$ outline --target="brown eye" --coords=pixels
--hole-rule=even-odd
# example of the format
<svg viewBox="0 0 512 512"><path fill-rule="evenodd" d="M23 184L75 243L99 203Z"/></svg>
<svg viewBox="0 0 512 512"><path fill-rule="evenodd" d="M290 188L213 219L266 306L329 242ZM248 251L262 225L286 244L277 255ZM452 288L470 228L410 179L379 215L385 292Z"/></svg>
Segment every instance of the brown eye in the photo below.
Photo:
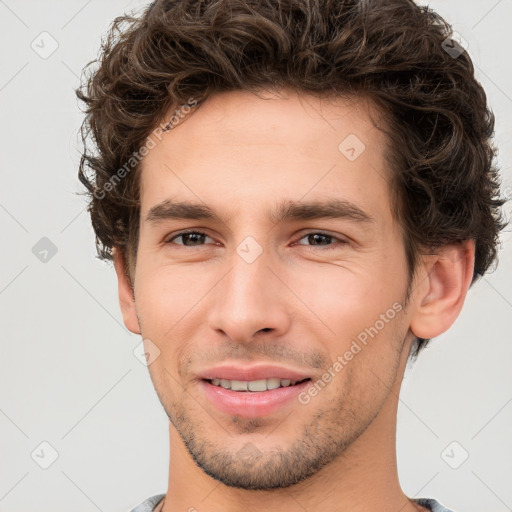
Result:
<svg viewBox="0 0 512 512"><path fill-rule="evenodd" d="M303 236L300 240L307 239L311 247L324 247L327 249L333 249L339 247L341 243L341 245L347 244L346 240L335 237L327 233L319 232L312 232ZM305 244L299 243L299 245L307 245ZM333 241L338 243L332 243Z"/></svg>
<svg viewBox="0 0 512 512"><path fill-rule="evenodd" d="M201 246L204 242L206 237L210 238L205 233L194 231L190 231L186 232L183 232L176 235L165 243L174 243L177 245L182 245L188 247ZM182 239L182 243L178 243L174 242L174 240Z"/></svg>

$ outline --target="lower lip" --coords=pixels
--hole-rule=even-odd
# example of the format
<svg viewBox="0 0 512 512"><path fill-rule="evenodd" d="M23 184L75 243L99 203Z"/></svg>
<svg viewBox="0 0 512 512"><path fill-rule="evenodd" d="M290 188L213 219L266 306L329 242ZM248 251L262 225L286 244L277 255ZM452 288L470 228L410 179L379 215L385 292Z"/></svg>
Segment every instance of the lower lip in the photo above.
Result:
<svg viewBox="0 0 512 512"><path fill-rule="evenodd" d="M297 399L297 395L307 387L311 382L310 380L291 386L279 388L262 392L243 392L234 391L218 386L213 385L209 381L203 380L200 384L210 402L221 411L228 414L252 418L268 415L278 410L293 400Z"/></svg>

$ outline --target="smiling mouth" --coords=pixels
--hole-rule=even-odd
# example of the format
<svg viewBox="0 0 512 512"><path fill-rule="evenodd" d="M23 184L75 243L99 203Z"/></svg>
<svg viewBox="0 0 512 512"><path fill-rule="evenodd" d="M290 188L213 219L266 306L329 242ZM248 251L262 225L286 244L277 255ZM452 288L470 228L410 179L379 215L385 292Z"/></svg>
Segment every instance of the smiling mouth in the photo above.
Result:
<svg viewBox="0 0 512 512"><path fill-rule="evenodd" d="M211 379L204 379L211 384L229 390L241 392L256 393L286 387L290 387L311 380L310 378L295 381L288 379L271 378L248 381L240 380L232 380L216 378Z"/></svg>

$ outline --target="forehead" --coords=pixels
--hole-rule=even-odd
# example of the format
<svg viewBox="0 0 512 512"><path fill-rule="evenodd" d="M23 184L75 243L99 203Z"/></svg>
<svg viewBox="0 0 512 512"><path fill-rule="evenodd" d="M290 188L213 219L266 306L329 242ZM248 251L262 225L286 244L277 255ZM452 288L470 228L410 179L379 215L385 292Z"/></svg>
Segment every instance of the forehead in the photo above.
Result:
<svg viewBox="0 0 512 512"><path fill-rule="evenodd" d="M214 210L232 217L243 211L257 215L260 209L267 219L275 216L266 208L286 201L318 201L325 198L334 198L352 203L382 216L384 210L389 210L389 172L385 158L386 138L374 124L380 120L380 112L369 102L359 98L320 99L310 95L284 90L277 94L240 91L217 94L188 114L182 121L163 136L143 159L141 169L141 212L144 219L152 207L172 198L206 203Z"/></svg>

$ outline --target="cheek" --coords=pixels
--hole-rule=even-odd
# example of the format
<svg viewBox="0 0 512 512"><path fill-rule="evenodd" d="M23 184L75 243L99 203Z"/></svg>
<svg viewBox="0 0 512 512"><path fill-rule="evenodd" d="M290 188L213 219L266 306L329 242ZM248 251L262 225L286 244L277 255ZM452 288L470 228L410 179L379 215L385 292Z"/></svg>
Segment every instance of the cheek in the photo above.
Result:
<svg viewBox="0 0 512 512"><path fill-rule="evenodd" d="M382 265L376 264L369 266L357 266L344 267L328 264L314 267L296 269L295 274L288 277L291 283L296 283L293 287L296 294L308 308L308 315L317 316L328 327L335 338L341 340L355 339L359 333L377 324L378 331L390 331L389 326L397 316L398 310L402 309L406 285L405 278L389 273Z"/></svg>
<svg viewBox="0 0 512 512"><path fill-rule="evenodd" d="M400 303L394 302L395 308L379 308L369 311L365 304L351 315L346 313L338 322L339 330L344 332L337 338L337 342L330 347L331 356L332 360L340 362L343 368L339 374L343 376L338 382L340 386L338 392L342 393L352 409L372 413L373 409L383 401L395 383L401 355L407 331L407 323Z"/></svg>
<svg viewBox="0 0 512 512"><path fill-rule="evenodd" d="M347 373L341 392L344 398L344 406L353 412L353 416L359 418L361 423L369 423L379 411L388 397L391 390L396 380L399 367L399 354L392 347L381 353L370 349L363 351L346 366Z"/></svg>
<svg viewBox="0 0 512 512"><path fill-rule="evenodd" d="M142 337L151 340L157 347L159 355L149 367L152 380L157 386L166 383L172 388L180 379L177 364L189 347L189 340L193 339L192 327L198 323L189 321L193 318L194 308L204 293L204 289L194 290L199 287L196 280L195 287L189 284L195 281L187 277L186 272L178 271L168 268L145 272L142 268L138 278L135 296Z"/></svg>
<svg viewBox="0 0 512 512"><path fill-rule="evenodd" d="M137 275L136 288L136 296L137 310L145 327L158 332L160 337L166 332L173 333L168 329L174 329L180 322L204 297L208 287L208 282L203 279L209 277L204 273L199 272L192 266L176 266L168 265L145 269L141 267Z"/></svg>

